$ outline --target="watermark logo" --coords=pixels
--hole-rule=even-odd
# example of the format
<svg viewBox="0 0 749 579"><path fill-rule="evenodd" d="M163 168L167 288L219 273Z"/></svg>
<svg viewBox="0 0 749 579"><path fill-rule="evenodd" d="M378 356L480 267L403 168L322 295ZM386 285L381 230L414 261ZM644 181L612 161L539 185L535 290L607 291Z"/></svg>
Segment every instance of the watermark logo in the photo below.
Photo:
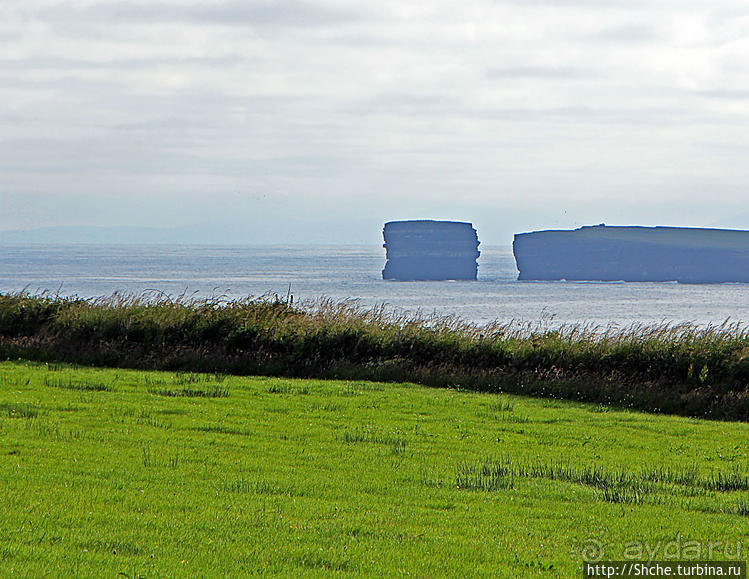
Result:
<svg viewBox="0 0 749 579"><path fill-rule="evenodd" d="M636 540L630 541L620 546L622 550L616 549L617 545L595 537L589 537L580 546L580 553L585 561L595 562L603 560L607 555L615 554L623 560L632 561L649 561L662 560L666 561L685 560L697 561L718 559L732 561L741 561L749 553L741 541L704 541L686 540L680 533L671 540L652 542Z"/></svg>
<svg viewBox="0 0 749 579"><path fill-rule="evenodd" d="M600 561L605 555L607 545L603 541L593 538L588 538L583 544L581 548L581 553L585 561L592 561L590 562Z"/></svg>

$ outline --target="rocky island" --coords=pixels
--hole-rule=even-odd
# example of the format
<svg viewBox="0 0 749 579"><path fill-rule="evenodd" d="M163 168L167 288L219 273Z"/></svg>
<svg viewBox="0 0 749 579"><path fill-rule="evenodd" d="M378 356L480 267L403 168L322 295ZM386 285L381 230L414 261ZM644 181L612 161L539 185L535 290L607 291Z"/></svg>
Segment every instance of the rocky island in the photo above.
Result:
<svg viewBox="0 0 749 579"><path fill-rule="evenodd" d="M383 279L405 281L428 280L477 280L477 260L479 256L477 232L470 223L464 222L421 220L409 221L393 221L385 224L383 232L387 261L382 273Z"/></svg>
<svg viewBox="0 0 749 579"><path fill-rule="evenodd" d="M515 234L513 248L520 280L558 280L621 281L703 283L749 282L749 231L719 229L668 227L608 226L587 226L572 230L550 230Z"/></svg>

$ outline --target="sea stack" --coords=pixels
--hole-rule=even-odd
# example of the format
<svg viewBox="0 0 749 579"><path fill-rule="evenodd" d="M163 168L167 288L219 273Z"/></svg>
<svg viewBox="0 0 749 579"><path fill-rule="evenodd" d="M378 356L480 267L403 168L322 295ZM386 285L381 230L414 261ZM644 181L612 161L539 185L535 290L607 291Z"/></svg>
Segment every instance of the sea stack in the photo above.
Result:
<svg viewBox="0 0 749 579"><path fill-rule="evenodd" d="M670 227L606 226L602 224L571 230L552 230L515 234L513 248L520 280L618 281L704 283L749 282L749 231L717 229Z"/></svg>
<svg viewBox="0 0 749 579"><path fill-rule="evenodd" d="M471 223L465 222L423 220L409 220L407 221L393 221L385 224L383 232L387 257L387 261L382 273L383 279L405 281L430 280L477 280L477 260L480 254L477 233Z"/></svg>

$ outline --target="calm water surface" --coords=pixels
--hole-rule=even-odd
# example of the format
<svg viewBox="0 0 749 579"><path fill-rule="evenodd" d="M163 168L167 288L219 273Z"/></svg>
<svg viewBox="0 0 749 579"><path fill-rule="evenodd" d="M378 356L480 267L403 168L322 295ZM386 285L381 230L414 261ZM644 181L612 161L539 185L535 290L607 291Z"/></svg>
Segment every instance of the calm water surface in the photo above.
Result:
<svg viewBox="0 0 749 579"><path fill-rule="evenodd" d="M410 311L454 315L479 323L495 320L527 322L556 325L561 323L628 326L633 323L690 322L701 324L718 324L727 319L749 322L749 284L689 285L670 283L519 282L510 248L482 245L478 282L385 282L381 278L385 250L376 246L278 246L260 247L256 246L114 245L0 245L0 293L26 289L33 293L48 292L87 297L160 291L171 295L244 297L275 293L286 296L289 286L296 301L326 296L336 300L357 298L365 306L381 304Z"/></svg>

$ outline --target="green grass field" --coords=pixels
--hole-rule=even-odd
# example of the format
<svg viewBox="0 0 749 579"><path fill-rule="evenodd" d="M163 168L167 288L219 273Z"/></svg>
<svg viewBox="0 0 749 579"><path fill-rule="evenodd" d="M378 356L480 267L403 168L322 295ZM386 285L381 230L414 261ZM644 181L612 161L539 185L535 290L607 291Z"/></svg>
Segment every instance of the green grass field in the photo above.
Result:
<svg viewBox="0 0 749 579"><path fill-rule="evenodd" d="M0 364L0 576L234 576L258 572L288 576L328 574L447 576L578 576L583 559L747 559L749 555L749 425L621 411L604 406L397 384L282 379L80 368L71 366L5 362Z"/></svg>

